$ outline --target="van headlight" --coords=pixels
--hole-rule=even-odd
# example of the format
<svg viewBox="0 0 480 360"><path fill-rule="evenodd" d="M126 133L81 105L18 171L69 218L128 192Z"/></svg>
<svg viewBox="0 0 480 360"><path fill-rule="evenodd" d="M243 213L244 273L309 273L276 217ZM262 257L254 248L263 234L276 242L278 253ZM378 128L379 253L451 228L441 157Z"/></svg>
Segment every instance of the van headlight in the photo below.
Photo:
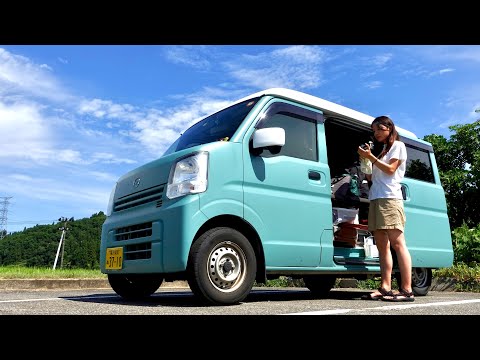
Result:
<svg viewBox="0 0 480 360"><path fill-rule="evenodd" d="M208 152L199 152L177 160L172 166L170 172L167 186L166 195L170 200L184 195L205 192L207 188L208 180L207 181L208 158Z"/></svg>
<svg viewBox="0 0 480 360"><path fill-rule="evenodd" d="M110 216L113 212L114 202L114 197L117 185L117 183L116 182L111 191L108 203L106 212L106 216Z"/></svg>

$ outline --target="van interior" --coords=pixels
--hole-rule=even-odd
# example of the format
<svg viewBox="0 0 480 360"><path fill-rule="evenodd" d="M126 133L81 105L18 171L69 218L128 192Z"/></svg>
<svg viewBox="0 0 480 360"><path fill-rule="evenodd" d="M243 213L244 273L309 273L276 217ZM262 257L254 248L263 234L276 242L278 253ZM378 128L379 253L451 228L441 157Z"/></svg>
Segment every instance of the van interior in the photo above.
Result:
<svg viewBox="0 0 480 360"><path fill-rule="evenodd" d="M373 236L368 230L368 210L369 206L368 193L368 184L360 170L359 156L357 150L359 145L373 141L374 145L372 152L377 156L381 151L382 145L375 142L369 125L361 123L353 124L335 116L326 117L325 124L325 137L333 190L333 182L343 178L345 174L351 174L358 173L360 178L359 185L367 188L360 196L360 202L349 206L335 198L335 194L332 191L332 200L334 237L333 241L334 249L334 259L336 263L341 264L378 265L378 251L373 241Z"/></svg>

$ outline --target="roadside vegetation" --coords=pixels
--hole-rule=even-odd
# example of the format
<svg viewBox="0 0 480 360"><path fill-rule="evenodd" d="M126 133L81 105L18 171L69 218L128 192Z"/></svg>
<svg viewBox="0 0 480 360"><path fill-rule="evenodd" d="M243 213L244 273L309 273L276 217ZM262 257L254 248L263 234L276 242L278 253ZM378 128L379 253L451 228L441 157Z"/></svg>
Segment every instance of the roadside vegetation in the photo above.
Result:
<svg viewBox="0 0 480 360"><path fill-rule="evenodd" d="M0 279L87 279L107 279L106 275L101 273L100 270L84 269L57 269L53 270L52 267L31 267L11 265L9 266L0 267Z"/></svg>

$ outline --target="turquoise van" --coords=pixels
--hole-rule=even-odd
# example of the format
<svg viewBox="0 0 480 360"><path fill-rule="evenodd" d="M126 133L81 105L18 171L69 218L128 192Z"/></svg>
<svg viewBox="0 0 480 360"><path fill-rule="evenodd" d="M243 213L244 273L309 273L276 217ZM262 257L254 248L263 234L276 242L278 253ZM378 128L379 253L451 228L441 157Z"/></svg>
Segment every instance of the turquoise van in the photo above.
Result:
<svg viewBox="0 0 480 360"><path fill-rule="evenodd" d="M164 281L186 280L195 296L207 305L235 305L247 297L253 286L281 276L301 279L315 297L326 297L338 278L364 279L380 275L378 256L367 229L368 198L361 198L356 207L348 207L339 202L332 190L332 182L358 162L357 146L373 139L370 127L373 117L311 95L289 89L273 88L252 94L201 120L185 131L160 158L130 171L119 179L112 190L101 237L100 262L101 272L107 274L112 289L123 298L137 300L152 295ZM412 132L396 127L408 151L407 171L403 184L404 201L407 220L405 233L412 260L413 292L418 296L427 295L432 279L432 269L450 267L453 262L453 249L444 191L441 185L432 145L418 138ZM346 239L338 234L350 228L350 238ZM399 281L400 272L395 264L394 275Z"/></svg>

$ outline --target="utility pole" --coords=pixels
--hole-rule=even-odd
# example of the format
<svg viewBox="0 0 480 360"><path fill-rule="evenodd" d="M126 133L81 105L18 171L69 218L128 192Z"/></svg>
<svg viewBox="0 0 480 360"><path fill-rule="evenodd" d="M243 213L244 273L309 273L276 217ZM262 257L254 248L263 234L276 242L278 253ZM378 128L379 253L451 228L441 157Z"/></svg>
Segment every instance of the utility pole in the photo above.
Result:
<svg viewBox="0 0 480 360"><path fill-rule="evenodd" d="M65 217L62 217L58 219L59 222L63 222L63 226L58 229L62 231L58 246L53 268L54 271L56 268L57 263L60 251L61 249L61 259L60 266L62 269L63 265L64 247L66 235L66 233L69 229L67 226L68 221L74 221L74 219L72 216L69 220Z"/></svg>
<svg viewBox="0 0 480 360"><path fill-rule="evenodd" d="M9 197L0 197L0 199L3 199L0 203L2 206L0 209L0 240L1 240L6 236L7 232L7 209L9 202L8 200L12 198L11 196Z"/></svg>

